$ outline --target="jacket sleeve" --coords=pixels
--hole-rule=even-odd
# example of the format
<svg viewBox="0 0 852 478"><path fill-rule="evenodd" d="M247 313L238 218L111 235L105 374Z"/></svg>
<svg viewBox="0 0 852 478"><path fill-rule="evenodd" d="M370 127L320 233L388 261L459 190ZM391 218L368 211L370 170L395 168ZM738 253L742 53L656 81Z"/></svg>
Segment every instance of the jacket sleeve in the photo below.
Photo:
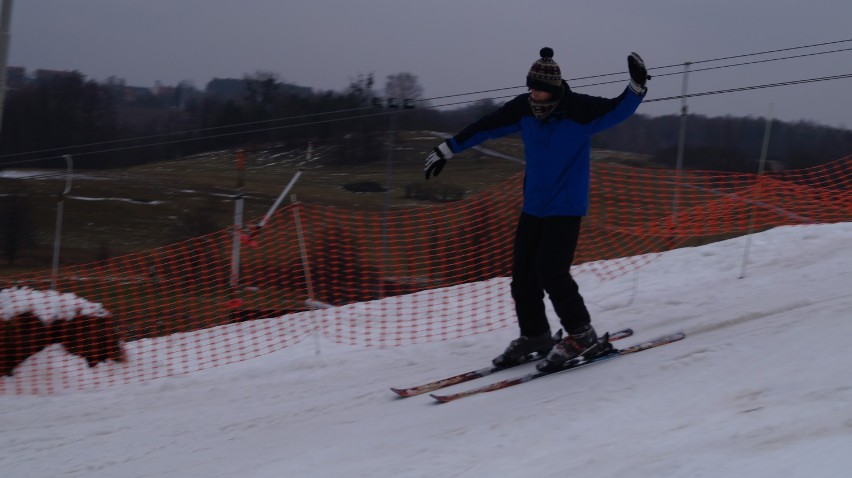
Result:
<svg viewBox="0 0 852 478"><path fill-rule="evenodd" d="M450 139L449 146L455 154L475 146L489 139L499 138L519 131L521 127L520 122L525 110L529 108L526 93L509 101L497 110L490 114L485 116L466 127L459 133Z"/></svg>
<svg viewBox="0 0 852 478"><path fill-rule="evenodd" d="M602 100L592 107L592 110L596 110L594 114L594 119L591 120L591 129L592 135L614 126L629 118L637 109L645 96L634 93L628 86L622 94L615 98Z"/></svg>

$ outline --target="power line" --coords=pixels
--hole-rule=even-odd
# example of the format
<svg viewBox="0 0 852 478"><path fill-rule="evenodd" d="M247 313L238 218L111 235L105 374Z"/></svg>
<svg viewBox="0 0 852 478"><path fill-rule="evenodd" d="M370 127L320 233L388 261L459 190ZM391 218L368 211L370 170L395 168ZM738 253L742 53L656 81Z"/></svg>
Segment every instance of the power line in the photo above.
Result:
<svg viewBox="0 0 852 478"><path fill-rule="evenodd" d="M122 139L90 143L65 147L59 147L25 152L0 155L1 158L61 151L66 152L70 149L85 148L125 142L138 141L149 139L198 133L223 129L242 127L281 121L299 119L332 114L338 114L375 109L371 107L360 107L350 109L336 110L328 112L313 113L279 118L212 127L151 135Z"/></svg>
<svg viewBox="0 0 852 478"><path fill-rule="evenodd" d="M140 148L162 146L197 141L221 138L232 136L265 132L300 127L331 123L341 121L360 119L394 114L394 112L383 112L371 114L355 116L346 118L338 118L288 125L279 126L242 131L179 139L174 140L111 148L88 152L76 153L75 156L87 156L89 155L123 151ZM16 164L34 163L57 158L57 156L48 156L36 159L4 163L5 165Z"/></svg>
<svg viewBox="0 0 852 478"><path fill-rule="evenodd" d="M688 62L693 65L742 58L796 50L805 49L838 44L852 42L852 39L841 40L812 44L793 47L756 52L702 60L692 61ZM619 72L575 78L574 81L598 78L617 75L622 75L628 72L623 71ZM684 63L680 63L657 67L648 68L649 71L659 70L677 67L682 67Z"/></svg>
<svg viewBox="0 0 852 478"><path fill-rule="evenodd" d="M852 51L852 47L841 49L833 50L754 61L692 70L692 73L734 67L785 60L842 52ZM852 42L852 39L844 40L787 48L754 53L744 54L690 62L690 64L700 64L726 60L781 52L849 42ZM427 101L464 96L475 94L482 94L521 88L526 88L525 84L517 86L450 95L418 100L415 101ZM572 78L565 80L569 82L628 74L627 70L619 72ZM577 88L621 82L623 80L615 80L577 86ZM677 66L682 67L684 63L665 66L649 68L649 71L665 69ZM661 77L683 74L683 72L679 72L658 74L654 76Z"/></svg>
<svg viewBox="0 0 852 478"><path fill-rule="evenodd" d="M761 60L757 60L749 62L744 62L718 66L694 69L690 70L690 73L694 73L735 67L739 67L757 64L767 63L777 61L795 59L834 53L838 53L852 51L852 47L848 48L812 53L788 56L784 57ZM576 87L577 88L617 83L623 80L613 80L602 82L585 84ZM683 75L682 71L667 73L655 75L656 78L670 76Z"/></svg>
<svg viewBox="0 0 852 478"><path fill-rule="evenodd" d="M62 151L66 153L70 150L167 137L194 134L211 131L302 119L334 114L351 113L361 111L374 110L373 106L354 108L271 119L185 131L99 142L3 155L0 158ZM172 144L285 129L394 114L394 111L377 113L263 128L149 143L138 145L131 145L75 154L79 156ZM686 97L710 95L789 85L848 78L850 75L837 75L830 77L825 77L716 91L687 95ZM706 63L748 57L850 42L852 39L848 39L800 46L696 61L690 64ZM828 54L852 51L852 48L840 49L725 65L692 70L696 72L735 67ZM419 102L424 102L524 88L522 85L510 87L493 89L415 100ZM576 81L624 74L627 72L620 72L573 78L566 81ZM429 106L437 108L473 103L479 99ZM36 162L55 158L52 156L38 159L4 163L8 165ZM620 82L623 80L615 80L575 86L579 88ZM684 98L682 95L644 101L651 102ZM682 63L648 69L658 70L682 65ZM660 74L656 76L669 76L682 74L682 72ZM493 100L510 98L516 95L489 98Z"/></svg>
<svg viewBox="0 0 852 478"><path fill-rule="evenodd" d="M843 79L852 78L852 73L845 74L789 81L735 88L683 95L679 95L652 99L648 100L643 100L643 104L646 103L679 99L700 96L704 96L729 93L742 91L753 90L785 86ZM432 106L435 108L460 105L479 100L469 100L465 101ZM496 97L490 99L494 100L511 98L515 95L510 95L506 96ZM593 85L583 85L579 87L591 86Z"/></svg>
<svg viewBox="0 0 852 478"><path fill-rule="evenodd" d="M852 73L845 74L790 81L759 85L731 88L727 89L682 95L658 98L645 101L643 102L647 103L694 97L722 94L777 87L803 84L841 79L847 79L852 78Z"/></svg>
<svg viewBox="0 0 852 478"><path fill-rule="evenodd" d="M743 54L706 60L692 61L689 63L696 64L742 58L752 56L757 56L766 54L777 53L802 49L813 48L823 46L833 45L843 43L852 42L852 39L848 39L844 40L840 40L793 47L746 54ZM661 69L675 67L679 67L683 65L683 63L654 68L652 69Z"/></svg>
<svg viewBox="0 0 852 478"><path fill-rule="evenodd" d="M191 130L107 141L9 154L0 156L2 158L62 151L66 153L70 150L151 139L200 133L212 131L308 118L333 114L342 114L373 109L371 106L354 108L271 119ZM689 63L694 64L706 63L748 57L850 42L852 39L841 40L737 55L695 61ZM747 65L800 58L812 56L850 51L852 48L842 49L776 58L693 70L695 72L743 66ZM428 102L436 100L473 95L478 95L521 88L523 85L442 96L415 100L419 102ZM572 78L566 81L577 81L625 74L628 72L620 72ZM581 85L574 88L603 85L620 82L621 80L608 81ZM666 66L649 68L649 71L664 69L682 65L681 63ZM105 150L104 152L124 150L138 146L130 146ZM681 72L657 74L662 77L682 74ZM467 103L462 102L438 106L442 107ZM221 136L232 136L232 132ZM163 142L163 144L170 144L174 142ZM317 123L305 123L309 125Z"/></svg>
<svg viewBox="0 0 852 478"><path fill-rule="evenodd" d="M292 125L287 125L214 135L138 145L114 148L84 153L78 153L79 156L121 151L138 148L161 146L165 145L245 134L257 133L336 122L346 120L350 120L394 114L396 112L382 112L369 115L363 115L355 117L330 119ZM852 78L852 73L823 77L819 77L743 87L673 96L652 99L643 101L643 103L648 103L673 100L692 97L706 96L786 86ZM6 164L18 164L43 161L56 158L56 156L51 156L38 159L8 163ZM460 102L433 106L433 108L461 105L479 100L469 100ZM511 98L515 95L492 98L493 99Z"/></svg>

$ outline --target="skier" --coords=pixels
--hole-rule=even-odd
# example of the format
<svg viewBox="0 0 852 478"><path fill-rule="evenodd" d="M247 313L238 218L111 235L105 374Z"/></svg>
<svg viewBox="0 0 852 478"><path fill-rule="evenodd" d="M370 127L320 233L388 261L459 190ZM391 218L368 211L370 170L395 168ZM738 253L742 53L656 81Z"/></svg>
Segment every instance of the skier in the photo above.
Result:
<svg viewBox="0 0 852 478"><path fill-rule="evenodd" d="M628 87L617 97L610 99L574 93L563 79L552 48L544 47L528 72L526 82L529 92L515 97L494 112L476 121L435 147L424 163L425 179L438 175L452 156L486 141L520 131L523 141L526 161L523 206L515 233L511 288L521 334L492 362L498 366L514 366L535 353L547 357L537 365L541 371L557 370L567 362L581 355L587 358L611 352L613 346L598 337L577 285L570 272L580 231L581 218L587 214L590 176L590 144L592 135L620 123L633 114L646 94L647 70L641 57L633 52L628 57L630 80ZM548 294L567 336L563 340L552 336L545 312L544 291Z"/></svg>

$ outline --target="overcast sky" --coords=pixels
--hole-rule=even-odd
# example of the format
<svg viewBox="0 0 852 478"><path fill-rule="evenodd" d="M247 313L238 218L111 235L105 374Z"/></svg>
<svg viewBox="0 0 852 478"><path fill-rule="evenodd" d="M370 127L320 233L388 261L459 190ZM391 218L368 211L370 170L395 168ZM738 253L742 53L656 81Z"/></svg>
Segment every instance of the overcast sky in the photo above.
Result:
<svg viewBox="0 0 852 478"><path fill-rule="evenodd" d="M357 0L16 0L13 8L9 65L37 68L76 70L97 81L114 75L135 86L153 86L155 81L173 85L189 79L201 90L211 78L236 78L260 70L277 72L283 81L323 90L343 90L357 75L373 72L380 88L389 74L409 71L418 77L427 98L523 85L525 75L543 45L552 47L565 79L626 71L626 57L631 50L641 54L650 68L798 46L852 39L852 0L714 0L610 0L588 1L546 0ZM824 82L693 98L689 100L689 112L708 115L766 116L772 103L776 119L805 120L851 128L852 78ZM852 73L852 50L806 58L692 73L689 77L689 92L694 93ZM678 95L683 87L680 74L651 80L648 100ZM644 103L639 112L652 115L680 113L679 99ZM624 79L620 83L575 89L586 94L617 96L626 83L627 74L606 79ZM852 41L817 49L790 51L780 55L852 48ZM693 69L772 57L768 56L694 65ZM574 88L590 81L571 81ZM678 67L651 74L680 71ZM520 94L520 89L500 94Z"/></svg>

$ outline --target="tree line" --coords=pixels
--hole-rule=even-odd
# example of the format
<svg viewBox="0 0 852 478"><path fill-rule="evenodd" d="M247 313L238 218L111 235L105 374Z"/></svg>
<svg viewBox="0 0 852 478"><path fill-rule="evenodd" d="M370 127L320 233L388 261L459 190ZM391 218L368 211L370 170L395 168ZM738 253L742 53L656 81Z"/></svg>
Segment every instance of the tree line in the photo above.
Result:
<svg viewBox="0 0 852 478"><path fill-rule="evenodd" d="M112 78L102 82L88 80L77 71L36 81L8 92L0 137L0 165L28 163L28 167L58 167L61 154L74 154L76 167L90 169L124 167L222 149L293 145L309 141L339 144L337 159L343 163L370 160L389 128L387 98L394 97L400 107L403 99L413 100L418 108L395 116L395 129L456 132L475 119L496 109L500 104L486 98L453 110L430 109L416 76L406 72L388 76L382 90L371 74L357 77L342 91L318 91L282 82L275 73L257 72L239 79L212 80L203 92L186 83L149 94L125 86L123 81ZM685 161L686 168L754 172L761 148L765 124L762 118L688 116ZM774 122L767 158L776 168L799 169L830 161L852 153L852 131L805 122ZM676 160L681 117L674 115L653 118L639 114L594 138L593 147L649 154L656 164L672 168ZM47 158L45 162L28 162Z"/></svg>
<svg viewBox="0 0 852 478"><path fill-rule="evenodd" d="M372 75L358 77L343 91L315 91L280 81L274 73L259 72L240 79L212 80L204 92L186 84L151 91L126 87L123 81L112 79L102 82L87 79L77 71L41 79L9 91L6 98L3 129L0 133L0 164L26 164L30 167L57 167L56 158L64 154L75 155L75 167L95 169L132 166L158 160L172 159L206 151L257 146L280 145L310 141L345 142L355 154L344 155L344 160L359 160L378 135L386 131L388 123L371 105L371 99L380 95L375 89ZM414 75L401 73L388 77L384 90L394 94L423 95ZM432 112L425 110L401 118L398 127L437 126Z"/></svg>
<svg viewBox="0 0 852 478"><path fill-rule="evenodd" d="M756 173L762 149L766 127L766 119L750 117L708 117L700 115L688 115L685 122L684 168L689 169ZM772 169L804 169L835 160L852 154L852 130L829 127L806 121L791 122L773 121L771 125L767 154L767 160ZM672 169L676 166L681 118L677 115L650 117L640 114L632 117L617 127L603 132L594 138L593 145L597 147L652 155L652 161L658 165Z"/></svg>

